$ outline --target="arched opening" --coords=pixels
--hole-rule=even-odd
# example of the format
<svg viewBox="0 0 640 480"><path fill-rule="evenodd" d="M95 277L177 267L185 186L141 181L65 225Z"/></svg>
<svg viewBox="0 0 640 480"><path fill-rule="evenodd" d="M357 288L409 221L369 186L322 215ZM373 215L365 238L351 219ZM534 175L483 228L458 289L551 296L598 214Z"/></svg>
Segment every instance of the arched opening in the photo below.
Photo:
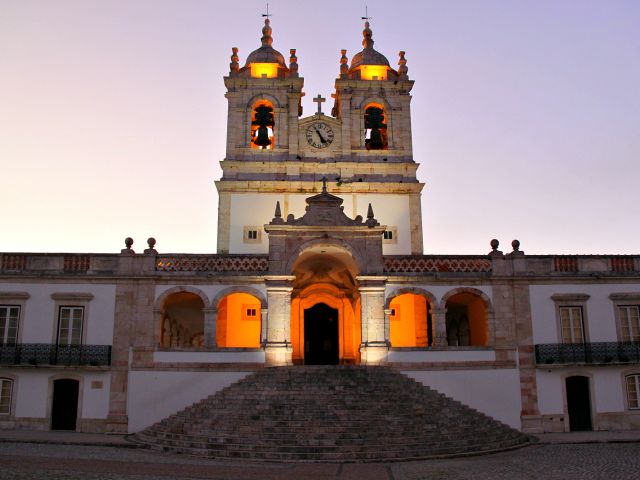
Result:
<svg viewBox="0 0 640 480"><path fill-rule="evenodd" d="M479 295L469 292L462 292L453 295L447 299L445 307L446 309L446 322L447 340L449 346L486 346L488 343L488 317L487 306L484 300Z"/></svg>
<svg viewBox="0 0 640 480"><path fill-rule="evenodd" d="M388 143L386 118L386 114L383 105L376 103L371 103L366 106L364 110L365 142L365 146L367 150L383 150L388 148Z"/></svg>
<svg viewBox="0 0 640 480"><path fill-rule="evenodd" d="M291 337L293 352L292 357L294 364L359 364L361 334L359 294L355 279L357 267L349 252L340 247L331 245L318 245L304 251L293 265L294 280L291 304Z"/></svg>
<svg viewBox="0 0 640 480"><path fill-rule="evenodd" d="M569 418L570 431L585 431L592 430L590 393L589 378L584 376L571 376L566 378L565 382L566 390L567 411Z"/></svg>
<svg viewBox="0 0 640 480"><path fill-rule="evenodd" d="M274 107L272 103L266 100L260 100L253 106L251 121L251 137L250 144L252 148L261 149L273 149L275 145L275 133L274 135L275 120Z"/></svg>
<svg viewBox="0 0 640 480"><path fill-rule="evenodd" d="M421 295L410 293L406 293L394 297L389 304L389 308L391 312L389 318L389 331L391 347L426 347L433 345L433 328L430 310L430 306L426 298Z"/></svg>
<svg viewBox="0 0 640 480"><path fill-rule="evenodd" d="M222 298L218 305L218 313L216 325L216 342L218 347L227 348L260 348L261 321L261 303L259 299L254 296L247 293L232 293Z"/></svg>
<svg viewBox="0 0 640 480"><path fill-rule="evenodd" d="M200 347L204 346L204 302L200 296L194 293L182 291L170 294L165 300L163 304L161 317L162 321L161 330L161 346L167 348Z"/></svg>
<svg viewBox="0 0 640 480"><path fill-rule="evenodd" d="M79 381L74 379L58 379L53 382L53 395L51 413L51 430L76 430L79 389Z"/></svg>

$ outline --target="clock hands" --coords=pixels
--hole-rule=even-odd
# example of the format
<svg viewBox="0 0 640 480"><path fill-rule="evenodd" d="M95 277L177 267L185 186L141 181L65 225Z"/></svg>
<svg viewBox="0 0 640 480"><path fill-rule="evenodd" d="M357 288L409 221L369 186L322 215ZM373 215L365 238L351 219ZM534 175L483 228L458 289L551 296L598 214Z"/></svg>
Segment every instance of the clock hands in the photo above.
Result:
<svg viewBox="0 0 640 480"><path fill-rule="evenodd" d="M328 143L327 142L325 138L321 134L319 129L315 128L315 130L319 137L321 142L324 144Z"/></svg>

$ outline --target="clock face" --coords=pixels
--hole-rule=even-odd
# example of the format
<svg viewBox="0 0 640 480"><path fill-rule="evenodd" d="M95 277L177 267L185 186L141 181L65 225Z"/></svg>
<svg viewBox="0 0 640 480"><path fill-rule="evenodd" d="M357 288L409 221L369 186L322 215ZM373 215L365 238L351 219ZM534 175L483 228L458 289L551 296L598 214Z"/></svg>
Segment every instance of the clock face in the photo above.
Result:
<svg viewBox="0 0 640 480"><path fill-rule="evenodd" d="M334 141L334 133L330 126L323 122L315 122L309 126L306 131L306 139L310 146L317 148L324 148L329 146Z"/></svg>

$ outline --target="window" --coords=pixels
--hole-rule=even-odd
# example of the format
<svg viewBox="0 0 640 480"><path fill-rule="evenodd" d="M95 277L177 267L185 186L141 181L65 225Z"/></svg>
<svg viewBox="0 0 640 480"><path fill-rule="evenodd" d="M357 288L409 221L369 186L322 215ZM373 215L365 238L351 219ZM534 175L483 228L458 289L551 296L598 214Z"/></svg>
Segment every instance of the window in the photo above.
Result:
<svg viewBox="0 0 640 480"><path fill-rule="evenodd" d="M365 135L365 148L368 150L382 150L388 148L387 137L387 132L386 115L383 106L379 104L370 104L365 109L364 119Z"/></svg>
<svg viewBox="0 0 640 480"><path fill-rule="evenodd" d="M628 405L629 409L640 409L640 374L633 374L626 377L627 396L628 400Z"/></svg>
<svg viewBox="0 0 640 480"><path fill-rule="evenodd" d="M82 343L82 329L84 308L75 306L61 306L59 310L58 335L57 343L60 345L78 345Z"/></svg>
<svg viewBox="0 0 640 480"><path fill-rule="evenodd" d="M620 324L621 339L625 342L636 342L640 341L640 308L636 305L631 306L627 305L622 306L618 306L618 313Z"/></svg>
<svg viewBox="0 0 640 480"><path fill-rule="evenodd" d="M388 227L388 229L383 232L383 244L396 244L398 240L397 239L397 228L395 227Z"/></svg>
<svg viewBox="0 0 640 480"><path fill-rule="evenodd" d="M257 313L257 310L254 308L247 308L246 311L246 316L249 317L256 317Z"/></svg>
<svg viewBox="0 0 640 480"><path fill-rule="evenodd" d="M12 391L13 381L5 378L0 378L0 415L10 415L11 405Z"/></svg>
<svg viewBox="0 0 640 480"><path fill-rule="evenodd" d="M560 307L561 330L562 334L562 343L583 343L584 341L582 313L582 307L576 306L569 306L565 307Z"/></svg>
<svg viewBox="0 0 640 480"><path fill-rule="evenodd" d="M261 236L262 227L256 226L244 226L243 239L244 243L260 244L262 235Z"/></svg>
<svg viewBox="0 0 640 480"><path fill-rule="evenodd" d="M14 305L0 305L0 344L16 344L17 340L18 326L20 310L20 306Z"/></svg>
<svg viewBox="0 0 640 480"><path fill-rule="evenodd" d="M588 342L587 318L587 301L590 297L588 294L570 293L568 294L555 294L550 297L556 304L556 308L558 327L558 336L561 343L569 344L574 343L584 343Z"/></svg>
<svg viewBox="0 0 640 480"><path fill-rule="evenodd" d="M261 100L253 107L251 122L251 137L250 144L252 148L263 150L272 150L275 144L274 129L275 125L274 108L272 104L265 100Z"/></svg>

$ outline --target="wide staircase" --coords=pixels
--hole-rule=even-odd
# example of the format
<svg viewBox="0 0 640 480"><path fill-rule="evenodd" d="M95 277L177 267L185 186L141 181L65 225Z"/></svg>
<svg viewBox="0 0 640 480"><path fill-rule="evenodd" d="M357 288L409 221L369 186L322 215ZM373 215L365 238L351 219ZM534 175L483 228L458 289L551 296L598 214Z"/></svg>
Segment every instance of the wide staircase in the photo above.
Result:
<svg viewBox="0 0 640 480"><path fill-rule="evenodd" d="M134 435L134 440L163 451L214 458L242 458L273 461L310 461L325 462L410 460L483 453L510 449L528 444L532 438L431 389L388 367L343 366L296 366L292 367L269 367L252 374L211 396Z"/></svg>

